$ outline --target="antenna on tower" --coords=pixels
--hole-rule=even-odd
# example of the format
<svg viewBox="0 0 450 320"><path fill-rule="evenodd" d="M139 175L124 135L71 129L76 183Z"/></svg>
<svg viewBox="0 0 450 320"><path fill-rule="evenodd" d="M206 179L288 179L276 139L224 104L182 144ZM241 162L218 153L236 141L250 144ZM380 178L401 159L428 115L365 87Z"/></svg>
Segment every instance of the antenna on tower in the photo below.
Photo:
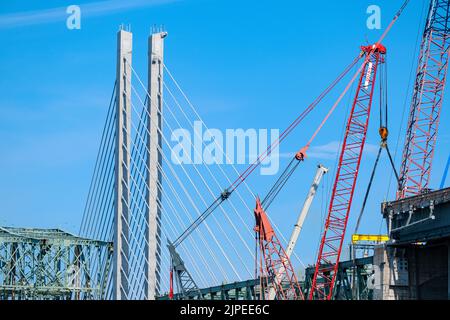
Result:
<svg viewBox="0 0 450 320"><path fill-rule="evenodd" d="M151 34L162 33L166 33L165 28L163 24L158 26L159 25L154 24L151 28L150 32Z"/></svg>

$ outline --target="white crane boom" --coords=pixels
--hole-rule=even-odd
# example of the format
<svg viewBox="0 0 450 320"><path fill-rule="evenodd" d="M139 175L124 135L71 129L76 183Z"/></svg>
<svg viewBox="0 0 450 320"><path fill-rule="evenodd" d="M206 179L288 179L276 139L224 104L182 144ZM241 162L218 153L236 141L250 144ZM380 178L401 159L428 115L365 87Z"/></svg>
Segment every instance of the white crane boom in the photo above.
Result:
<svg viewBox="0 0 450 320"><path fill-rule="evenodd" d="M286 251L287 256L290 257L294 249L302 228L307 215L309 211L313 200L317 191L317 189L323 176L328 172L328 168L325 167L319 164L316 174L307 196L304 203L303 207L298 218L297 222L294 226Z"/></svg>
<svg viewBox="0 0 450 320"><path fill-rule="evenodd" d="M328 168L325 167L319 164L314 179L304 203L303 207L299 215L296 223L293 230L289 241L286 250L286 255L289 259L294 249L303 226L303 224L307 216L316 193L321 180L324 175L328 172ZM279 275L283 274L284 268L282 265L278 271L275 277L275 281L280 282L281 278ZM272 286L269 292L269 300L274 300L276 293L274 287Z"/></svg>

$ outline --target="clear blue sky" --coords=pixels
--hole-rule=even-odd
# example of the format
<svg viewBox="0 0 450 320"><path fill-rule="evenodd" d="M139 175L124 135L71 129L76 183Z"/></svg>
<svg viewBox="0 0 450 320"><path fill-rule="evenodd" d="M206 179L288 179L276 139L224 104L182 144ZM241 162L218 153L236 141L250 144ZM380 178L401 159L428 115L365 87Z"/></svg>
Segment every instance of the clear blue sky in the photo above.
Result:
<svg viewBox="0 0 450 320"><path fill-rule="evenodd" d="M210 128L285 128L358 53L359 45L377 41L381 31L366 29L367 7L374 3L382 8L382 28L386 27L403 0L292 1L181 0L177 1L120 1L125 4L121 9L116 8L117 1L106 1L83 12L84 7L89 1L48 0L44 1L2 1L0 8L0 36L2 40L0 90L0 202L0 225L34 227L59 227L72 232L78 231L115 73L116 53L116 32L120 23L131 24L134 37L134 65L143 75L146 69L146 45L150 26L164 24L169 34L166 43L166 61ZM399 131L403 121L400 144L401 149L404 137L404 103L410 104L409 77L412 65L416 63L415 44L421 20L422 0L413 0L384 43L388 49L390 125L390 145L394 153ZM272 208L274 219L280 223L287 237L293 222L284 216L295 218L319 162L331 167L335 166L335 143L339 141L348 102L347 98L314 143L329 155L309 158ZM360 231L377 233L381 230L380 202L394 196L394 184L386 195L390 170L384 154ZM378 140L378 113L373 111L365 155L348 230L353 230L355 217L359 210L375 156ZM313 262L321 225L321 207L328 203L319 196L304 227L299 252L304 262ZM450 112L447 98L444 103L431 186L438 187L449 151L450 131L448 124ZM297 129L283 147L281 152L294 152L304 144L327 110L323 108ZM71 4L80 4L82 12L81 30L67 30L65 23L65 7ZM256 192L263 194L274 178L268 178L265 186ZM327 187L334 180L330 174Z"/></svg>

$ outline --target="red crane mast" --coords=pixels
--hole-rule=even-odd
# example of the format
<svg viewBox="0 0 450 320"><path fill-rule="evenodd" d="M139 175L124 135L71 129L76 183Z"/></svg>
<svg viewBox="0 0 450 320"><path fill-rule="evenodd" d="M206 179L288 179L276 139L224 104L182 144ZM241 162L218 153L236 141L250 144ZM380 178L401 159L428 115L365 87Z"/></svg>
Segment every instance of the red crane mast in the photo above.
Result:
<svg viewBox="0 0 450 320"><path fill-rule="evenodd" d="M309 299L328 300L332 298L334 285L346 229L362 155L365 142L378 67L384 60L386 48L378 43L374 45L361 47L365 59L360 72L358 86L346 127L345 135L341 151L327 217L322 237L311 288L309 294Z"/></svg>

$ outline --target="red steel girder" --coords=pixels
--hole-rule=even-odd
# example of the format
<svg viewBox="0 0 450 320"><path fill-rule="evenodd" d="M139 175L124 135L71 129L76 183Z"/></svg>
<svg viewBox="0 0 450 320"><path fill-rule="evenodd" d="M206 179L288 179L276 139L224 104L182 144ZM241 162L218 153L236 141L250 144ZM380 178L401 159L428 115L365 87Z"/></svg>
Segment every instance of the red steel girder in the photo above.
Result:
<svg viewBox="0 0 450 320"><path fill-rule="evenodd" d="M440 118L448 67L450 41L449 36L449 20L450 0L431 0L421 46L413 96L410 108L407 130L401 165L399 187L397 193L397 199L416 195L429 188L430 177Z"/></svg>
<svg viewBox="0 0 450 320"><path fill-rule="evenodd" d="M386 49L381 45L362 48L366 55L363 66L360 73L358 86L347 124L341 151L328 213L316 263L316 267L308 299L331 300L339 261L355 187L366 137L370 114L376 77L379 64L383 62Z"/></svg>
<svg viewBox="0 0 450 320"><path fill-rule="evenodd" d="M264 268L261 274L261 278L265 280L265 284L261 290L265 297L270 297L270 289L274 290L276 299L281 300L293 300L304 299L300 286L293 267L290 260L278 239L274 231L262 206L259 198L256 199L256 207L254 211L256 221L255 230L258 234L259 246L264 263Z"/></svg>

